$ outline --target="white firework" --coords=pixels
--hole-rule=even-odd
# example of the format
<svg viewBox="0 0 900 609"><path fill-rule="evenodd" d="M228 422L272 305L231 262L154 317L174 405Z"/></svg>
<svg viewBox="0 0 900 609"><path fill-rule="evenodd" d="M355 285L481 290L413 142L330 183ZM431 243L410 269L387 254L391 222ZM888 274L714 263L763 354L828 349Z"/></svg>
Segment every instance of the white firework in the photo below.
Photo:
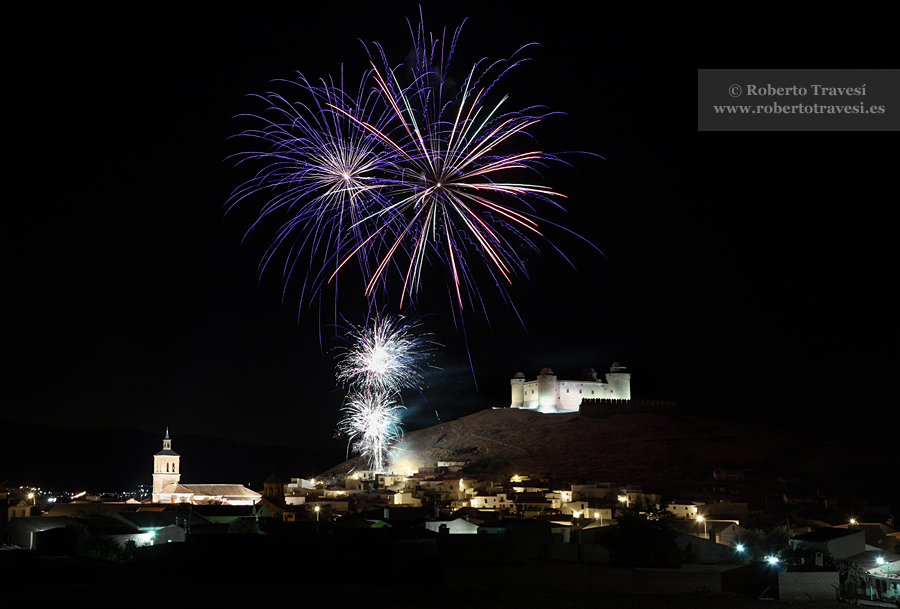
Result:
<svg viewBox="0 0 900 609"><path fill-rule="evenodd" d="M344 416L339 425L339 431L348 436L352 450L368 461L370 469L378 474L384 472L390 451L402 437L399 412L403 407L393 399L391 394L379 388L365 387L358 391L351 392L343 409Z"/></svg>
<svg viewBox="0 0 900 609"><path fill-rule="evenodd" d="M400 316L391 316L384 318L377 316L366 326L353 328L346 333L346 339L350 344L338 362L337 373L338 382L357 388L362 387L375 388L387 393L399 393L402 389L420 388L422 380L421 363L431 355L430 350L434 344L416 333L421 324L418 318L407 320Z"/></svg>

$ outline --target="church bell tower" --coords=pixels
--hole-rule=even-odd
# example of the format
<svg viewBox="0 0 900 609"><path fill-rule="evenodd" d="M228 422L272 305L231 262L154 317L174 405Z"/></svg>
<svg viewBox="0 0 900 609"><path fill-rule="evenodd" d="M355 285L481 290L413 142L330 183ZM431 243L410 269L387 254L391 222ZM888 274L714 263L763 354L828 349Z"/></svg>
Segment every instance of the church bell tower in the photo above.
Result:
<svg viewBox="0 0 900 609"><path fill-rule="evenodd" d="M171 449L171 440L169 437L168 427L163 442L163 449L154 455L153 488L153 496L152 501L157 504L160 499L159 495L163 489L171 484L180 482L180 456Z"/></svg>

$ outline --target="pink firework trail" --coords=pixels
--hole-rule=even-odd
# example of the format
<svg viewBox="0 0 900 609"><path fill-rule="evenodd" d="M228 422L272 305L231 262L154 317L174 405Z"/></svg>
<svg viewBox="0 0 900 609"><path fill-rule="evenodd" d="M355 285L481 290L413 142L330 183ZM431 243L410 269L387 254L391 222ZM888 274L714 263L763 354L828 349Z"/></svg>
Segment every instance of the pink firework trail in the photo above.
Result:
<svg viewBox="0 0 900 609"><path fill-rule="evenodd" d="M460 88L450 84L449 69L463 26L456 29L449 41L435 39L420 23L413 33L414 51L412 64L393 69L377 42L370 50L371 65L355 98L330 83L314 87L301 77L300 86L313 101L308 104L289 104L281 96L269 95L272 119L265 119L265 128L244 133L270 146L267 150L245 155L268 163L267 167L232 195L231 204L264 191L277 193L263 208L256 224L277 211L287 216L263 262L265 268L278 248L291 247L284 269L286 280L301 263L300 251L307 251L309 272L303 286L314 292L333 282L353 259L362 273L361 291L375 302L396 278L401 286L400 308L422 291L426 269L441 266L446 269L449 290L460 314L466 301L485 309L474 271L477 260L510 306L506 287L517 277L528 277L515 243L540 251L535 242L540 239L559 251L544 235L536 207L558 207L564 195L542 184L521 181L515 177L563 161L557 156L531 147L528 131L552 114L537 106L509 110L506 95L491 103L495 89L504 75L527 60L515 52L511 58L492 62L482 58L470 68Z"/></svg>

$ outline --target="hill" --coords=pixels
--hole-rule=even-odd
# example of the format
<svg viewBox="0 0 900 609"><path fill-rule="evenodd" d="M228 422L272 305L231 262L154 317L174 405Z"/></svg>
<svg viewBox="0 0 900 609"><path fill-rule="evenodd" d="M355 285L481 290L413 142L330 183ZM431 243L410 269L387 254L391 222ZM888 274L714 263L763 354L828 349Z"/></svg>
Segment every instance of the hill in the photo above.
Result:
<svg viewBox="0 0 900 609"><path fill-rule="evenodd" d="M782 476L798 477L811 492L858 494L865 497L887 492L876 471L859 466L875 456L875 448L867 452L805 435L799 430L678 415L652 414L616 414L598 420L573 414L544 414L518 409L494 409L482 411L447 423L406 434L398 451L400 464L407 462L413 466L428 462L468 460L478 470L497 473L498 477L518 473L558 479L579 479L641 484L648 489L685 489L711 484L713 468L741 468L749 478L766 481ZM339 473L355 466L355 459L330 469Z"/></svg>

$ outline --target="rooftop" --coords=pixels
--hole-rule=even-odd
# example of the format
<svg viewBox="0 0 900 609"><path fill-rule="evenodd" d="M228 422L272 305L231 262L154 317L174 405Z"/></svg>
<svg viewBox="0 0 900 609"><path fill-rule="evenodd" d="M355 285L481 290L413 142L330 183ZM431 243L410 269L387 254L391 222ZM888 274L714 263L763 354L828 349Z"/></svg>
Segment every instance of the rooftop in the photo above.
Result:
<svg viewBox="0 0 900 609"><path fill-rule="evenodd" d="M812 531L795 537L791 541L802 541L814 543L821 543L849 535L858 534L863 534L862 529L845 529L833 527L828 527Z"/></svg>

